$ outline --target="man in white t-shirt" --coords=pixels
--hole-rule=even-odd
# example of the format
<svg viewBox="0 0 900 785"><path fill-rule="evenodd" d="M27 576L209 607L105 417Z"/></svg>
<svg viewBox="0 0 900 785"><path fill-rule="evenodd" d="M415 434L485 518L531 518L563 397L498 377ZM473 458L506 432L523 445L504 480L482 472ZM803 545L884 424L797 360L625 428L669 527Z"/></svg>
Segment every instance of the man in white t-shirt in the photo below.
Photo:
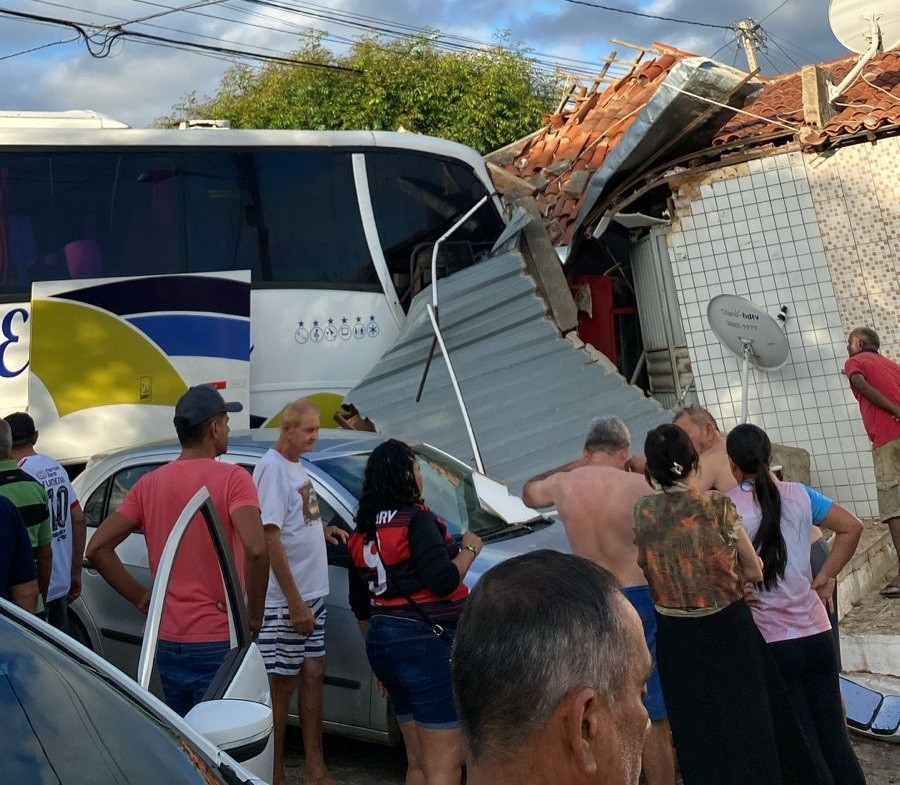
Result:
<svg viewBox="0 0 900 785"><path fill-rule="evenodd" d="M348 534L337 526L323 527L316 493L299 456L316 448L320 425L318 409L310 401L302 398L285 406L278 440L257 465L253 476L258 488L270 560L270 573L263 623L258 642L270 678L275 728L275 753L273 785L283 785L285 778L283 762L284 741L289 704L292 696L299 686L298 706L304 746L305 782L314 785L331 785L335 783L326 769L322 747L322 691L325 668L325 600L329 591L326 540L334 544L346 541Z"/></svg>
<svg viewBox="0 0 900 785"><path fill-rule="evenodd" d="M64 468L56 461L48 456L37 453L34 449L38 436L34 421L26 412L16 412L4 418L10 426L12 437L11 456L22 470L40 482L47 491L52 523L52 570L46 605L48 623L64 632L68 632L67 613L68 603L73 602L81 594L82 564L85 549L86 531L85 517L74 489Z"/></svg>

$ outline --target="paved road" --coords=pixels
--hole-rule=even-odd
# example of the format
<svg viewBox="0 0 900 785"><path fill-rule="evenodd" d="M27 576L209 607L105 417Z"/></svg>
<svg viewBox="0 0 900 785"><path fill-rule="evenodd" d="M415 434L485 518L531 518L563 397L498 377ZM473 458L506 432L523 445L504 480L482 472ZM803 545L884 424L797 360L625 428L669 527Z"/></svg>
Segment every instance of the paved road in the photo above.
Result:
<svg viewBox="0 0 900 785"><path fill-rule="evenodd" d="M403 750L327 736L325 742L325 754L332 774L343 785L402 785L405 768L405 758ZM851 737L867 778L867 785L900 785L900 745L874 741L856 736ZM293 728L289 730L288 741L287 777L289 785L300 785L303 781L302 741L299 732Z"/></svg>

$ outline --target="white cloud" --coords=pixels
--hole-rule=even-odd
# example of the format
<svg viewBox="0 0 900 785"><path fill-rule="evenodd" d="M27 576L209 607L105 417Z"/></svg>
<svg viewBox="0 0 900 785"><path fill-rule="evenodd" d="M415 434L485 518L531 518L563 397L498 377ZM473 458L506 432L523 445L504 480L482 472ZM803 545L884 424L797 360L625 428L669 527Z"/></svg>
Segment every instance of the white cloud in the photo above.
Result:
<svg viewBox="0 0 900 785"><path fill-rule="evenodd" d="M320 0L302 6L314 12L326 5L334 19L341 10L368 17L376 27L379 19L435 28L443 33L491 41L495 30L510 29L512 40L559 57L586 59L594 63L615 47L626 60L633 54L608 41L614 37L641 44L659 41L707 56L718 50L717 59L742 65L728 31L622 15L557 0L541 0L531 5L511 0L430 0L424 3L413 0ZM212 93L229 63L192 53L150 46L132 40L116 46L115 57L92 59L82 42L56 46L2 61L5 77L0 84L0 107L11 109L91 108L140 126L169 111L179 97L192 90L202 95ZM281 54L297 47L300 33L306 27L326 28L333 37L353 38L363 31L282 11L233 0L193 12L172 14L133 28L157 35L214 43L227 38L233 48L268 47ZM771 37L761 60L764 73L773 74L816 59L829 59L845 53L829 30L825 4L820 0L791 0L763 23ZM769 0L762 6L753 0L725 0L713 6L704 0L654 0L641 4L617 0L611 4L662 15L727 25L748 15L763 19L781 0ZM107 24L151 14L161 6L135 0L75 0L79 5L65 7L27 0L14 0L3 7L49 16ZM4 17L0 30L0 56L72 36L70 29L19 22ZM340 48L340 43L325 42L329 47ZM174 30L161 30L148 25L160 25ZM283 5L297 0L278 0Z"/></svg>

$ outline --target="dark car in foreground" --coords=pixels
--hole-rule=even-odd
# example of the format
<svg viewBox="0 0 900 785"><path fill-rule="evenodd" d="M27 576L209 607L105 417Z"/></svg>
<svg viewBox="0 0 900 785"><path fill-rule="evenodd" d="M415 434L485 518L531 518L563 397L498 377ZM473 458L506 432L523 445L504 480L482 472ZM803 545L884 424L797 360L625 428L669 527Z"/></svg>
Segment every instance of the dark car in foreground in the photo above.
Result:
<svg viewBox="0 0 900 785"><path fill-rule="evenodd" d="M0 713L3 731L0 736L3 783L75 785L99 783L133 783L137 785L239 785L265 785L193 727L190 718L181 718L135 682L72 639L6 601L0 599ZM242 735L254 732L268 710L267 726L271 728L270 710L241 701L221 701L207 707L221 719L243 718L227 730L240 745ZM220 737L226 723L219 721Z"/></svg>

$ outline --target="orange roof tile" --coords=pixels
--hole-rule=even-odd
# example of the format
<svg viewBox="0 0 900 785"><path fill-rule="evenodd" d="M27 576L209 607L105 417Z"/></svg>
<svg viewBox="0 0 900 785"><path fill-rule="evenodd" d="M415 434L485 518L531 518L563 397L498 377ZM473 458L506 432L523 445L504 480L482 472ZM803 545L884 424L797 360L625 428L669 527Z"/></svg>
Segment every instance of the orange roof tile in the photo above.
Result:
<svg viewBox="0 0 900 785"><path fill-rule="evenodd" d="M603 91L580 97L574 108L564 112L547 116L545 128L524 140L513 151L511 162L498 165L520 178L528 180L536 175L539 192L535 195L542 213L548 219L551 236L556 243L566 244L570 242L587 180L581 171L592 173L597 170L676 63L691 54L666 47L667 53L638 65Z"/></svg>
<svg viewBox="0 0 900 785"><path fill-rule="evenodd" d="M900 50L895 49L874 57L865 67L862 73L838 99L835 105L838 112L822 129L804 137L807 142L818 143L867 130L875 130L883 126L900 124ZM746 140L779 132L791 133L784 125L796 126L798 132L803 122L801 78L799 72L770 78L757 99L745 108L746 112L785 124L780 125L739 113L726 124L714 140L717 144ZM837 85L853 67L857 59L855 54L822 65L832 74L832 81Z"/></svg>

